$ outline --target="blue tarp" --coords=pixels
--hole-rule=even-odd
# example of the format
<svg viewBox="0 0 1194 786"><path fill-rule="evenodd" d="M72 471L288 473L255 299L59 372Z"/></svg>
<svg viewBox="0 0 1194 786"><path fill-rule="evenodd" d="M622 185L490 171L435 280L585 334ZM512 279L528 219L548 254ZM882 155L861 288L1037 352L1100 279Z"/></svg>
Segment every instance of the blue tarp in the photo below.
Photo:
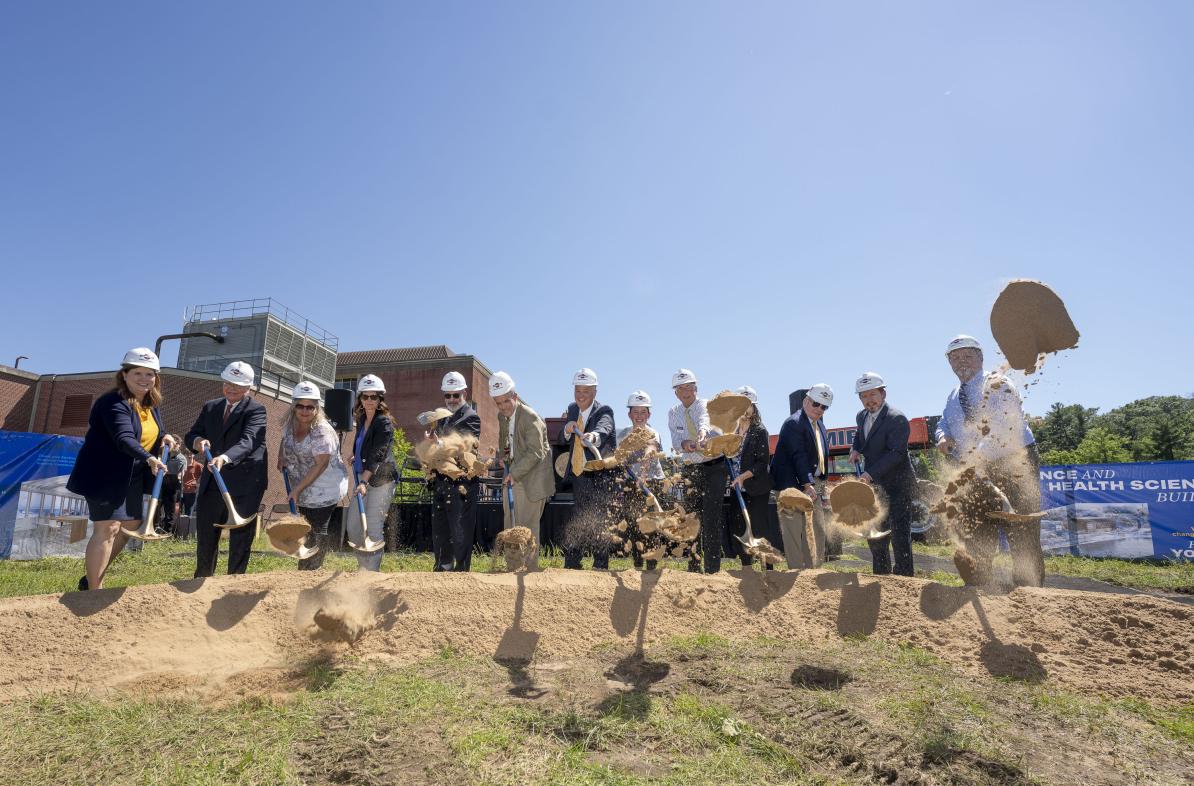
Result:
<svg viewBox="0 0 1194 786"><path fill-rule="evenodd" d="M0 429L0 559L10 558L17 515L21 484L27 481L66 475L70 473L83 442L82 438L8 431Z"/></svg>

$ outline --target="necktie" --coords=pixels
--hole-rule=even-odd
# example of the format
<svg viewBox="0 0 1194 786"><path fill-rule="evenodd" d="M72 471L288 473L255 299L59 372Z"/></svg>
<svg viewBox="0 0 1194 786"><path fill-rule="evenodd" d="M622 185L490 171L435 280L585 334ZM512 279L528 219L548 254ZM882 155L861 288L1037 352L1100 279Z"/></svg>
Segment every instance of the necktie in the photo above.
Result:
<svg viewBox="0 0 1194 786"><path fill-rule="evenodd" d="M578 412L576 424L576 429L573 434L573 442L571 456L571 466L574 476L578 476L584 472L585 459L584 448L582 442L584 423L583 414Z"/></svg>
<svg viewBox="0 0 1194 786"><path fill-rule="evenodd" d="M229 403L226 406L223 418L223 424L226 425L230 417L231 412L234 408L233 404Z"/></svg>
<svg viewBox="0 0 1194 786"><path fill-rule="evenodd" d="M876 418L875 413L871 413L869 412L865 420L863 432L864 441L869 437L869 433L873 425Z"/></svg>
<svg viewBox="0 0 1194 786"><path fill-rule="evenodd" d="M698 430L689 410L685 409L686 428L689 439L695 442L698 440Z"/></svg>
<svg viewBox="0 0 1194 786"><path fill-rule="evenodd" d="M974 404L971 393L968 391L967 383L962 383L959 388L959 403L963 412L965 421L969 422L974 420Z"/></svg>
<svg viewBox="0 0 1194 786"><path fill-rule="evenodd" d="M814 433L814 440L816 444L818 457L818 476L823 476L825 473L825 463L824 452L819 428L817 424L813 423L812 425Z"/></svg>

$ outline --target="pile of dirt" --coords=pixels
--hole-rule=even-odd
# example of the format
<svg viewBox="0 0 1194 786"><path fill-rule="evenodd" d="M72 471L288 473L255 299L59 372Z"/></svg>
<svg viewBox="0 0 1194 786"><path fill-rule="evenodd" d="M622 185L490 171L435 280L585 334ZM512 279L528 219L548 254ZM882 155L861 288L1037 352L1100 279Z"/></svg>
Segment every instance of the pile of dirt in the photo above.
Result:
<svg viewBox="0 0 1194 786"><path fill-rule="evenodd" d="M1030 280L1014 280L1005 287L994 303L989 317L992 334L1011 367L1031 374L1039 367L1046 354L1076 347L1079 339L1079 333L1072 321L1062 299L1042 282Z"/></svg>
<svg viewBox="0 0 1194 786"><path fill-rule="evenodd" d="M349 656L404 662L427 657L447 647L480 657L496 654L518 611L519 629L537 635L536 657L585 655L600 645L635 642L646 647L700 630L732 638L762 636L813 643L851 635L870 635L892 643L917 645L975 675L1046 680L1077 690L1116 696L1138 695L1165 702L1194 701L1194 608L1150 597L1105 595L1061 590L1019 589L1001 596L909 578L856 576L820 570L704 576L666 569L660 573L547 571L526 574L424 573L328 575L322 572L280 572L0 601L0 657L7 666L0 675L0 700L44 692L160 686L163 690L218 690L231 683L265 679L312 660Z"/></svg>

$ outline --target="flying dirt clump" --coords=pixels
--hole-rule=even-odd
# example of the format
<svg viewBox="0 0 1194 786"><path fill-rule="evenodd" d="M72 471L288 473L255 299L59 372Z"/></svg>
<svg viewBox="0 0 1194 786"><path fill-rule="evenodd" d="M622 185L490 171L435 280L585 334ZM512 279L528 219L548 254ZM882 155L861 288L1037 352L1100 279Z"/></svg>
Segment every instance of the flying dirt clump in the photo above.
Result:
<svg viewBox="0 0 1194 786"><path fill-rule="evenodd" d="M476 437L456 432L452 432L442 436L425 439L415 446L415 454L424 468L454 480L484 476L488 471L488 464L477 457L478 441Z"/></svg>
<svg viewBox="0 0 1194 786"><path fill-rule="evenodd" d="M701 453L707 457L714 458L725 456L734 456L740 451L744 436L736 433L728 433L711 437L701 449Z"/></svg>
<svg viewBox="0 0 1194 786"><path fill-rule="evenodd" d="M873 488L863 481L848 479L834 486L830 492L830 505L837 519L842 525L851 528L859 528L875 520L881 514Z"/></svg>
<svg viewBox="0 0 1194 786"><path fill-rule="evenodd" d="M531 530L523 525L500 531L495 538L494 557L501 556L504 560L508 571L513 572L529 569L537 544Z"/></svg>
<svg viewBox="0 0 1194 786"><path fill-rule="evenodd" d="M314 607L313 624L306 631L312 639L341 641L351 644L376 625L376 607L367 587L363 586L355 590L347 587L317 590L315 598L307 602Z"/></svg>
<svg viewBox="0 0 1194 786"><path fill-rule="evenodd" d="M1038 281L1022 279L1010 282L998 296L991 310L990 321L992 333L1011 368L1032 373L1039 367L1045 354L1072 348L1077 345L1080 334L1073 323L1061 298L1046 285Z"/></svg>
<svg viewBox="0 0 1194 786"><path fill-rule="evenodd" d="M303 548L306 537L311 529L309 524L302 516L287 514L276 518L267 525L265 531L272 547L278 551L289 556L295 556Z"/></svg>
<svg viewBox="0 0 1194 786"><path fill-rule="evenodd" d="M796 512L811 513L813 510L813 501L807 494L796 488L789 488L781 491L777 497L777 504L780 509L787 512Z"/></svg>
<svg viewBox="0 0 1194 786"><path fill-rule="evenodd" d="M725 434L735 431L739 420L747 413L752 403L747 396L726 390L719 393L707 402L707 411L711 425Z"/></svg>

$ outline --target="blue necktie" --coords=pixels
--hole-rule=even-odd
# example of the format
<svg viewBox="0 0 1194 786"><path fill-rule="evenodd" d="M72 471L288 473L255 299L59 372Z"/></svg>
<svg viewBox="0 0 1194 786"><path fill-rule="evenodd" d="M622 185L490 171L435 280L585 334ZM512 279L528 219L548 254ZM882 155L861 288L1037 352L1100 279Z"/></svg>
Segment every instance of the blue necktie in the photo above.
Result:
<svg viewBox="0 0 1194 786"><path fill-rule="evenodd" d="M959 387L959 403L963 412L965 421L969 422L974 419L974 411L975 403L971 399L971 395L968 390L966 382Z"/></svg>

